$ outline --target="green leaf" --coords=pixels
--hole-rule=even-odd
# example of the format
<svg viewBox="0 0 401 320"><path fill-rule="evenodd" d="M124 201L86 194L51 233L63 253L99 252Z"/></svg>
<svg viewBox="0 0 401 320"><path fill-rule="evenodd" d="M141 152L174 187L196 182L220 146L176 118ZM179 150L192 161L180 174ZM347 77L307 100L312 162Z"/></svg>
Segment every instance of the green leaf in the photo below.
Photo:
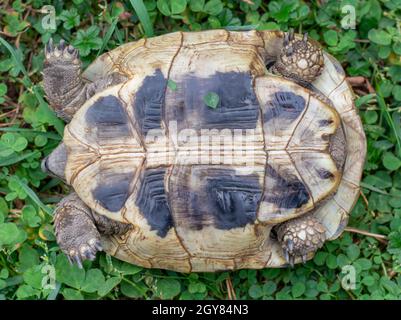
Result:
<svg viewBox="0 0 401 320"><path fill-rule="evenodd" d="M46 145L48 141L48 138L44 135L37 135L34 140L35 145L39 147L42 147Z"/></svg>
<svg viewBox="0 0 401 320"><path fill-rule="evenodd" d="M3 97L7 92L7 88L6 84L2 83L0 83L0 97Z"/></svg>
<svg viewBox="0 0 401 320"><path fill-rule="evenodd" d="M190 0L189 5L191 11L195 12L199 12L203 11L204 6L205 2L205 0Z"/></svg>
<svg viewBox="0 0 401 320"><path fill-rule="evenodd" d="M180 282L174 279L170 279L166 278L167 279L162 279L158 281L156 286L158 295L163 299L164 299L168 300L173 298L179 294L181 290L181 286Z"/></svg>
<svg viewBox="0 0 401 320"><path fill-rule="evenodd" d="M400 101L401 101L401 85L395 85L392 90L392 93L395 99L395 100Z"/></svg>
<svg viewBox="0 0 401 320"><path fill-rule="evenodd" d="M319 266L323 266L325 264L328 254L327 252L322 251L318 251L314 257L314 263Z"/></svg>
<svg viewBox="0 0 401 320"><path fill-rule="evenodd" d="M347 256L348 256L350 260L354 261L355 260L359 257L360 253L360 251L359 247L355 244L350 244L346 250Z"/></svg>
<svg viewBox="0 0 401 320"><path fill-rule="evenodd" d="M105 284L105 278L101 270L97 269L91 269L86 272L86 275L85 280L81 287L81 291L92 293L97 291L103 288Z"/></svg>
<svg viewBox="0 0 401 320"><path fill-rule="evenodd" d="M28 269L34 266L39 264L40 261L38 252L30 246L28 244L24 244L21 249L19 253L19 270L23 272Z"/></svg>
<svg viewBox="0 0 401 320"><path fill-rule="evenodd" d="M41 271L41 265L37 265L30 268L24 272L23 277L25 283L36 289L42 289L42 280L44 276L44 275Z"/></svg>
<svg viewBox="0 0 401 320"><path fill-rule="evenodd" d="M124 280L121 284L120 289L121 287L121 292L126 296L132 298L138 298L142 297L144 292L141 289L138 285L132 285L132 283L129 283L125 281Z"/></svg>
<svg viewBox="0 0 401 320"><path fill-rule="evenodd" d="M338 42L338 35L336 31L332 30L327 30L329 31L324 32L323 37L326 43L331 46L335 46Z"/></svg>
<svg viewBox="0 0 401 320"><path fill-rule="evenodd" d="M172 91L176 91L177 90L177 86L176 82L172 81L174 80L169 79L167 83L167 85Z"/></svg>
<svg viewBox="0 0 401 320"><path fill-rule="evenodd" d="M368 34L368 39L375 43L384 46L386 46L391 44L391 35L387 32L385 30L371 29Z"/></svg>
<svg viewBox="0 0 401 320"><path fill-rule="evenodd" d="M374 277L370 276L366 276L362 279L362 283L367 286L371 286L374 285L375 281Z"/></svg>
<svg viewBox="0 0 401 320"><path fill-rule="evenodd" d="M187 0L171 0L171 11L173 15L182 13L185 9L187 4Z"/></svg>
<svg viewBox="0 0 401 320"><path fill-rule="evenodd" d="M209 0L205 5L203 11L208 14L211 15L215 16L219 14L223 9L223 5L221 1L219 0Z"/></svg>
<svg viewBox="0 0 401 320"><path fill-rule="evenodd" d="M375 102L375 100L376 94L372 93L373 94L368 94L361 97L356 100L355 103L356 106L359 107L363 105L372 101ZM368 110L366 113L371 111Z"/></svg>
<svg viewBox="0 0 401 320"><path fill-rule="evenodd" d="M79 268L75 264L71 265L64 254L62 254L57 256L55 267L56 271L56 279L60 282L77 289L80 289L83 284L85 280L85 270Z"/></svg>
<svg viewBox="0 0 401 320"><path fill-rule="evenodd" d="M207 106L211 108L216 109L219 103L219 97L217 93L213 92L208 92L204 97L204 102Z"/></svg>
<svg viewBox="0 0 401 320"><path fill-rule="evenodd" d="M263 296L263 291L261 286L257 284L251 285L248 291L250 297L254 299L255 299L259 298Z"/></svg>
<svg viewBox="0 0 401 320"><path fill-rule="evenodd" d="M394 43L392 49L393 47L393 50L396 54L400 56L401 54L401 40L400 42L396 42Z"/></svg>
<svg viewBox="0 0 401 320"><path fill-rule="evenodd" d="M326 260L326 264L328 268L333 269L337 268L337 259L335 255L331 254L329 254Z"/></svg>
<svg viewBox="0 0 401 320"><path fill-rule="evenodd" d="M147 37L152 37L154 33L153 28L153 26L150 20L149 15L143 2L143 0L130 0L130 2L136 13L143 27L145 33Z"/></svg>
<svg viewBox="0 0 401 320"><path fill-rule="evenodd" d="M368 259L364 258L360 258L354 262L354 265L358 265L362 270L369 270L372 266L372 262Z"/></svg>
<svg viewBox="0 0 401 320"><path fill-rule="evenodd" d="M372 110L367 110L363 115L366 123L369 124L375 124L378 119L378 114L377 112Z"/></svg>
<svg viewBox="0 0 401 320"><path fill-rule="evenodd" d="M88 28L88 29L84 30L80 29L78 31L76 39L72 42L73 46L79 50L80 55L84 57L89 55L91 50L97 50L101 48L103 42L101 38L97 36L99 35L100 30L97 26L93 25Z"/></svg>
<svg viewBox="0 0 401 320"><path fill-rule="evenodd" d="M30 297L34 296L40 293L41 292L37 290L28 285L22 284L24 285L19 286L16 292L16 297L17 295L18 299L26 299Z"/></svg>
<svg viewBox="0 0 401 320"><path fill-rule="evenodd" d="M0 275L0 279L7 279L9 277L9 273L8 269L4 268L2 270L1 268Z"/></svg>
<svg viewBox="0 0 401 320"><path fill-rule="evenodd" d="M84 300L84 298L81 293L77 290L76 290L69 288L65 288L62 292L63 295L66 300Z"/></svg>
<svg viewBox="0 0 401 320"><path fill-rule="evenodd" d="M15 243L18 238L19 232L18 227L13 223L2 223L4 224L0 224L0 245L10 245Z"/></svg>
<svg viewBox="0 0 401 320"><path fill-rule="evenodd" d="M41 221L41 218L38 216L37 215L35 208L31 205L27 205L23 208L22 213L22 219L26 225L33 228L38 227Z"/></svg>
<svg viewBox="0 0 401 320"><path fill-rule="evenodd" d="M273 294L277 289L277 287L276 283L272 281L267 281L263 286L263 294L267 296L269 296Z"/></svg>
<svg viewBox="0 0 401 320"><path fill-rule="evenodd" d="M305 293L306 288L304 283L300 282L298 282L294 284L291 289L292 295L296 298L297 298L301 296Z"/></svg>
<svg viewBox="0 0 401 320"><path fill-rule="evenodd" d="M76 8L72 8L69 10L63 10L60 16L60 18L63 22L64 21L63 25L65 29L69 30L75 27L79 26L80 22L80 16Z"/></svg>
<svg viewBox="0 0 401 320"><path fill-rule="evenodd" d="M167 16L169 16L176 15L181 13L186 9L187 1L185 0L157 0L157 6L161 13Z"/></svg>
<svg viewBox="0 0 401 320"><path fill-rule="evenodd" d="M392 153L390 152L385 152L382 159L384 167L389 170L392 171L398 170L401 166L401 160Z"/></svg>
<svg viewBox="0 0 401 320"><path fill-rule="evenodd" d="M5 198L0 198L0 224L4 222L5 217L8 215L9 209L7 203L4 199Z"/></svg>
<svg viewBox="0 0 401 320"><path fill-rule="evenodd" d="M98 292L98 294L102 297L106 295L115 287L121 282L121 278L119 277L113 277L108 279L99 287Z"/></svg>

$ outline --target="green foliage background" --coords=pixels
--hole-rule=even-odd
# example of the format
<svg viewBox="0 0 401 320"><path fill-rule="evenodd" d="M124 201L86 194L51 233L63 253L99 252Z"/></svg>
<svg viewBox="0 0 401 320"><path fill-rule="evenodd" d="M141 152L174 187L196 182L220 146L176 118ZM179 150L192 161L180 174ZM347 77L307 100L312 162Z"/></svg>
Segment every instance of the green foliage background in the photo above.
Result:
<svg viewBox="0 0 401 320"><path fill-rule="evenodd" d="M191 299L225 299L231 297L241 299L401 299L401 124L400 120L401 92L401 0L302 1L298 0L272 1L253 0L254 6L238 0L137 0L116 2L75 0L71 1L53 1L56 11L57 30L45 31L40 23L44 15L39 9L50 2L40 0L16 1L3 0L0 5L0 239L0 299L117 299L122 297L145 299ZM242 29L276 29L287 30L292 27L298 32L307 31L341 61L348 75L366 77L377 93L360 90L356 101L368 139L368 153L362 186L365 202L361 196L350 217L350 227L383 235L386 239L346 232L338 239L325 245L310 262L291 269L244 270L233 272L186 274L156 270L149 270L127 264L100 253L94 262L85 262L83 271L70 266L56 244L52 224L52 208L69 189L58 180L47 177L40 169L40 160L60 143L63 125L48 108L42 97L41 76L44 44L52 37L58 42L62 38L78 48L85 66L101 53L144 36L158 35L177 30L196 30L217 28ZM350 264L356 268L356 289L346 291L341 286L341 267ZM342 7L351 3L356 9L356 30L341 28ZM44 286L53 275L55 269L56 287Z"/></svg>

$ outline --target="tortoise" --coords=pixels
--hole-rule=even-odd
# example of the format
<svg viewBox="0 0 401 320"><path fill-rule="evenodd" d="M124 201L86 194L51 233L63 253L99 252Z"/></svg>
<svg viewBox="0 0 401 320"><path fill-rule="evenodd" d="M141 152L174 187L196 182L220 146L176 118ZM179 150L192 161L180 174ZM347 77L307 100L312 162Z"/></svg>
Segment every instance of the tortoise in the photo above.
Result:
<svg viewBox="0 0 401 320"><path fill-rule="evenodd" d="M340 63L305 34L267 30L251 31L208 30L196 32L177 32L125 44L100 56L82 73L78 50L61 40L56 46L51 39L45 48L43 80L47 100L58 116L67 122L62 143L42 161L42 170L65 181L74 190L55 207L55 231L58 244L70 261L81 267L84 260L95 258L97 252L103 250L121 260L148 268L168 269L183 272L192 272L292 266L311 259L324 242L339 237L347 224L349 214L359 195L359 187L366 150L366 139L353 100L353 94Z"/></svg>

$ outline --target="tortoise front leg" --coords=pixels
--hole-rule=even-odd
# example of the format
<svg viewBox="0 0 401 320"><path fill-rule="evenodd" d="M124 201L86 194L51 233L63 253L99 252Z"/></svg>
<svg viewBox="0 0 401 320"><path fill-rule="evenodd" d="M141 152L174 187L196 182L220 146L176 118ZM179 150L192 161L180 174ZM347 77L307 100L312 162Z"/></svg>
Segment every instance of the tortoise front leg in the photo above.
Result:
<svg viewBox="0 0 401 320"><path fill-rule="evenodd" d="M315 218L311 214L290 220L278 226L277 231L277 235L287 261L292 267L294 264L295 258L301 257L302 261L306 263L307 256L322 247L326 239L325 231L326 232L325 227Z"/></svg>
<svg viewBox="0 0 401 320"><path fill-rule="evenodd" d="M59 117L68 122L69 122L77 110L91 97L96 93L114 84L121 82L123 77L115 73L100 79L92 83L88 83L83 80L81 76L82 70L78 51L72 46L66 44L64 40L60 41L59 45L54 45L51 38L45 49L45 57L43 73L43 80L46 97L51 106Z"/></svg>
<svg viewBox="0 0 401 320"><path fill-rule="evenodd" d="M76 193L72 193L61 201L57 206L55 210L55 230L57 241L62 251L64 252L71 263L77 263L80 268L82 268L82 261L86 259L91 260L95 258L97 252L102 250L101 239L101 234L111 235L114 234L122 234L129 230L130 225L108 219L109 218L92 213L91 209L80 199Z"/></svg>

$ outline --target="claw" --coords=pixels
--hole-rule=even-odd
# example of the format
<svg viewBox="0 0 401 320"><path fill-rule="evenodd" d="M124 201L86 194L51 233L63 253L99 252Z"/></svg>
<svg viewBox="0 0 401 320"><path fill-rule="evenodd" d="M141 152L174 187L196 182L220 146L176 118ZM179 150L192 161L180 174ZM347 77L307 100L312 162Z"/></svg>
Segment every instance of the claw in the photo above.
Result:
<svg viewBox="0 0 401 320"><path fill-rule="evenodd" d="M308 39L308 34L306 31L303 36L303 40L302 41L306 43L307 43Z"/></svg>
<svg viewBox="0 0 401 320"><path fill-rule="evenodd" d="M306 254L301 256L303 264L305 264L307 261L307 255Z"/></svg>
<svg viewBox="0 0 401 320"><path fill-rule="evenodd" d="M294 33L294 29L291 28L289 31L289 41L290 41L294 40L294 36L295 38Z"/></svg>
<svg viewBox="0 0 401 320"><path fill-rule="evenodd" d="M68 45L67 50L68 53L72 55L73 55L75 51L76 51L74 47L70 45Z"/></svg>
<svg viewBox="0 0 401 320"><path fill-rule="evenodd" d="M71 266L72 264L73 266L73 262L71 258L67 253L66 256Z"/></svg>
<svg viewBox="0 0 401 320"><path fill-rule="evenodd" d="M83 267L81 259L78 253L74 255L73 258L73 259L77 264L80 269L84 268Z"/></svg>
<svg viewBox="0 0 401 320"><path fill-rule="evenodd" d="M95 259L96 255L89 249L87 250L83 253L83 256L87 259L91 261Z"/></svg>
<svg viewBox="0 0 401 320"><path fill-rule="evenodd" d="M289 264L290 262L289 258L289 254L287 250L285 248L284 251L284 255L287 263Z"/></svg>
<svg viewBox="0 0 401 320"><path fill-rule="evenodd" d="M66 43L65 42L62 38L59 44L59 48L62 52L65 48Z"/></svg>
<svg viewBox="0 0 401 320"><path fill-rule="evenodd" d="M289 34L287 31L284 35L284 39L283 43L285 47L286 46L289 44Z"/></svg>
<svg viewBox="0 0 401 320"><path fill-rule="evenodd" d="M289 258L289 263L292 269L294 267L294 263L295 257L292 255L290 255Z"/></svg>
<svg viewBox="0 0 401 320"><path fill-rule="evenodd" d="M94 245L97 250L99 251L103 251L103 248L100 242L101 241L96 241Z"/></svg>
<svg viewBox="0 0 401 320"><path fill-rule="evenodd" d="M53 49L53 40L54 39L50 38L46 46L46 49L49 54Z"/></svg>
<svg viewBox="0 0 401 320"><path fill-rule="evenodd" d="M294 247L294 244L292 240L288 240L286 245L287 245L288 248L290 252L292 252Z"/></svg>

